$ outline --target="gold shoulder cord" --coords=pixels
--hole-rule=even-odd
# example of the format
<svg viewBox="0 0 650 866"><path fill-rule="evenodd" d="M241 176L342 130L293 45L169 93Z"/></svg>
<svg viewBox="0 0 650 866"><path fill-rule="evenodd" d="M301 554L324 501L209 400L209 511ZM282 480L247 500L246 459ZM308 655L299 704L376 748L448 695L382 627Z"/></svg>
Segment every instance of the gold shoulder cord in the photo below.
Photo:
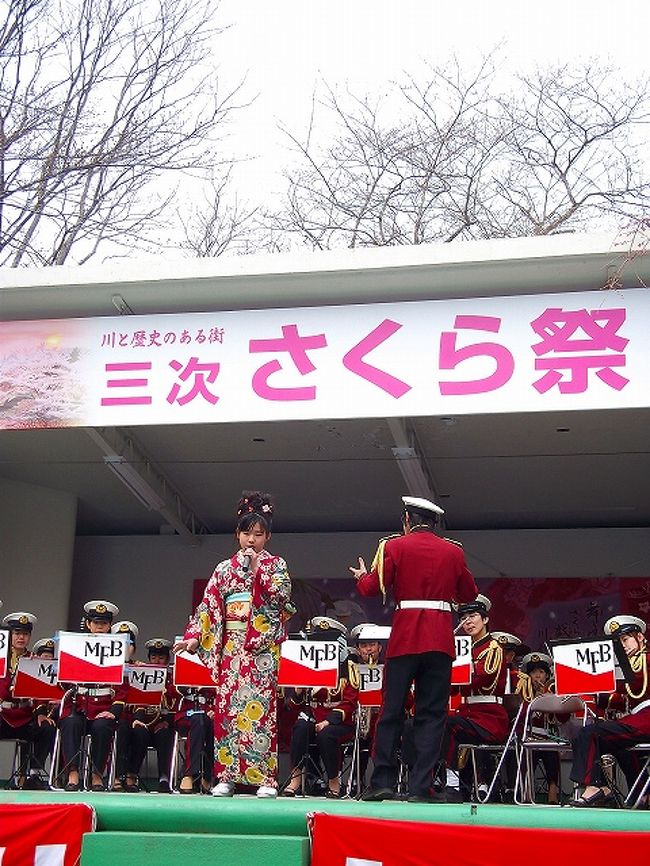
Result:
<svg viewBox="0 0 650 866"><path fill-rule="evenodd" d="M380 539L377 550L373 559L371 566L371 571L376 571L378 575L379 583L383 601L386 602L386 593L384 581L384 549L387 542L393 538L401 537L397 534L394 534Z"/></svg>
<svg viewBox="0 0 650 866"><path fill-rule="evenodd" d="M477 657L477 661L484 660L484 667L485 673L489 675L496 674L495 679L489 687L482 689L485 694L493 694L494 690L496 689L502 665L503 657L503 650L500 644L496 640L492 639L489 644Z"/></svg>
<svg viewBox="0 0 650 866"><path fill-rule="evenodd" d="M336 695L340 693L342 699L343 695L343 691L347 683L347 679L343 677L339 679L338 685L335 689L328 688L328 693L330 697L334 697Z"/></svg>
<svg viewBox="0 0 650 866"><path fill-rule="evenodd" d="M631 689L630 684L626 683L625 687L628 694L632 699L637 700L645 695L648 687L648 676L647 655L644 650L630 657L630 666L635 674L642 673L642 684L640 692L636 693Z"/></svg>
<svg viewBox="0 0 650 866"><path fill-rule="evenodd" d="M348 669L349 681L352 687L357 690L359 689L360 681L359 668L357 664L355 663L348 662Z"/></svg>
<svg viewBox="0 0 650 866"><path fill-rule="evenodd" d="M530 703L534 697L534 693L532 681L529 675L519 671L517 685L515 690L515 694L520 695L525 702Z"/></svg>

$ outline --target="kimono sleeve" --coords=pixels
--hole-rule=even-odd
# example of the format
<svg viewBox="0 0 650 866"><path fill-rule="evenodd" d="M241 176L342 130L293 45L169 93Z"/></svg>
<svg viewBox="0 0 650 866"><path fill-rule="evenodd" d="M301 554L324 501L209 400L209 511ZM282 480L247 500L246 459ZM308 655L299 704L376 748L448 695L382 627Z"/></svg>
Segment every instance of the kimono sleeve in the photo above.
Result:
<svg viewBox="0 0 650 866"><path fill-rule="evenodd" d="M220 563L215 570L206 587L203 598L190 619L184 634L184 639L195 639L199 641L197 652L204 662L212 669L218 666L220 659L223 640L224 614L224 603L219 588L219 569L224 564Z"/></svg>

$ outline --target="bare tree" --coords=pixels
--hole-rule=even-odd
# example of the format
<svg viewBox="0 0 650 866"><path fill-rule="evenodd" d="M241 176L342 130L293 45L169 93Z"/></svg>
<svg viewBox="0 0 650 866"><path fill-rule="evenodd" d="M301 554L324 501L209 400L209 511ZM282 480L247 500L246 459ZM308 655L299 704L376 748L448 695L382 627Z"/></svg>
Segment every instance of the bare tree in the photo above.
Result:
<svg viewBox="0 0 650 866"><path fill-rule="evenodd" d="M358 98L348 92L342 99L331 89L315 104L311 122L304 138L287 131L298 157L298 166L287 172L288 190L285 206L268 215L268 223L287 237L314 248L404 244L540 234L620 225L643 214L650 188L640 155L647 146L645 127L650 116L649 82L625 83L612 70L590 66L553 68L530 77L518 77L508 92L501 90L491 58L468 77L456 63L428 70L424 82L412 78L392 87L384 99Z"/></svg>
<svg viewBox="0 0 650 866"><path fill-rule="evenodd" d="M259 208L242 203L233 191L231 171L228 170L211 179L202 189L202 201L193 203L183 211L179 209L177 218L183 229L184 238L180 243L181 248L196 257L216 257L227 251L231 253L246 254L258 251L266 245L262 235L267 233L258 223Z"/></svg>
<svg viewBox="0 0 650 866"><path fill-rule="evenodd" d="M206 0L31 0L0 0L0 265L61 264L70 259L84 263L100 249L133 248L151 241L160 225L174 212L175 187L185 173L200 177L229 161L221 152L220 131L236 105L239 86L224 94L220 92L213 64L216 30L210 25L216 4Z"/></svg>

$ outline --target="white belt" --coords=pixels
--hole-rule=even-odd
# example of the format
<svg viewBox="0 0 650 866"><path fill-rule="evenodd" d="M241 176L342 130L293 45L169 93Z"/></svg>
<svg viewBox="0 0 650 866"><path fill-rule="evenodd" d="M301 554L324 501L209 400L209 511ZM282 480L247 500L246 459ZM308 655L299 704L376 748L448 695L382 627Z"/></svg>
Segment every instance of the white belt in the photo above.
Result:
<svg viewBox="0 0 650 866"><path fill-rule="evenodd" d="M449 602L440 600L403 600L398 603L397 609L401 610L406 609L428 609L446 611L451 611L451 606Z"/></svg>
<svg viewBox="0 0 650 866"><path fill-rule="evenodd" d="M637 713L642 710L647 709L650 705L650 699L649 699L642 702L631 710L630 714L633 715Z"/></svg>
<svg viewBox="0 0 650 866"><path fill-rule="evenodd" d="M112 695L114 691L110 688L93 688L79 687L77 690L77 694L84 696L98 697L103 696Z"/></svg>
<svg viewBox="0 0 650 866"><path fill-rule="evenodd" d="M503 702L502 697L492 696L481 696L471 695L466 697L465 698L465 703L470 704L488 703L491 704L502 704Z"/></svg>

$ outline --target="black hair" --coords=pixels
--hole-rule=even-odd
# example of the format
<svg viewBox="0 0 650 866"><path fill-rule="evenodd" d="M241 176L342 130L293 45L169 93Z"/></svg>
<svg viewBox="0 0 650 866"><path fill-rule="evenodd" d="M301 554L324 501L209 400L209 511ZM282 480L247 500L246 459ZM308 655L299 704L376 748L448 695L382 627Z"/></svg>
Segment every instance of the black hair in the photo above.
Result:
<svg viewBox="0 0 650 866"><path fill-rule="evenodd" d="M271 534L272 520L274 507L270 495L256 491L244 491L237 507L237 533L248 530L256 524L260 525L267 534Z"/></svg>
<svg viewBox="0 0 650 866"><path fill-rule="evenodd" d="M404 518L408 516L411 526L425 526L430 529L435 529L438 523L438 516L434 515L429 511L425 512L417 510L411 506L404 506L402 514Z"/></svg>

